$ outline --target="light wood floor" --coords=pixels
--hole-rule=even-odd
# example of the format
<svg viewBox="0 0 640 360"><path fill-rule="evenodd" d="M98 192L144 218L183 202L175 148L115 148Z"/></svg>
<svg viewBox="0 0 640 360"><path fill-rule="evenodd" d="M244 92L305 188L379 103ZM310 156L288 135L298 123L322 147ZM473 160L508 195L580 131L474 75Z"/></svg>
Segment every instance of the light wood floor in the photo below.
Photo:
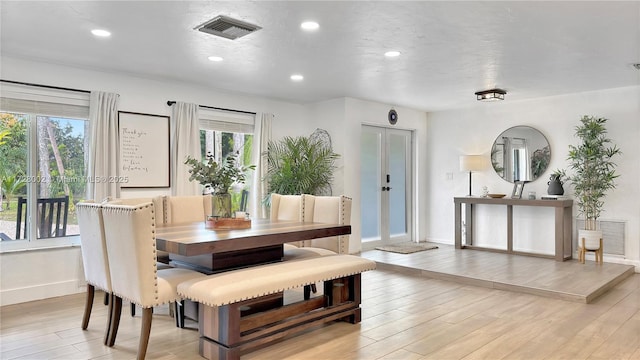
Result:
<svg viewBox="0 0 640 360"><path fill-rule="evenodd" d="M465 284L527 293L559 299L588 303L605 293L620 281L633 274L635 270L634 266L610 263L599 264L588 260L583 264L574 259L561 262L546 258L517 255L467 249L457 250L452 245L436 244L438 249L418 252L410 254L400 254L377 250L364 251L361 256L376 261L380 268L399 270L437 279L459 282Z"/></svg>
<svg viewBox="0 0 640 360"><path fill-rule="evenodd" d="M640 274L632 275L589 304L573 302L428 278L410 273L380 270L363 273L363 318L361 324L332 323L246 355L243 359L539 359L640 359ZM84 294L0 307L0 359L135 359L141 319L124 313L115 347L109 348L101 344L107 313L101 297L97 295L88 331L80 330L83 308ZM200 359L198 354L197 329L177 329L166 307L155 310L147 359Z"/></svg>

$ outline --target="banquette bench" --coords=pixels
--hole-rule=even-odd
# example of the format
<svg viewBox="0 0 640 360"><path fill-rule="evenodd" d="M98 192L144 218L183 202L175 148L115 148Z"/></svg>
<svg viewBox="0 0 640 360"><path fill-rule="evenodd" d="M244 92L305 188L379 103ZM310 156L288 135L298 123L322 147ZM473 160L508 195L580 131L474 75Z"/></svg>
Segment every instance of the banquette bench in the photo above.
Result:
<svg viewBox="0 0 640 360"><path fill-rule="evenodd" d="M374 261L351 255L332 255L321 257L288 261L235 270L211 275L203 280L185 281L178 286L178 294L199 303L200 355L208 359L239 359L241 354L245 353L258 346L272 342L286 336L330 321L342 319L356 324L361 320L361 272L375 269L376 265ZM308 285L324 281L324 294L289 304L284 304L283 291Z"/></svg>

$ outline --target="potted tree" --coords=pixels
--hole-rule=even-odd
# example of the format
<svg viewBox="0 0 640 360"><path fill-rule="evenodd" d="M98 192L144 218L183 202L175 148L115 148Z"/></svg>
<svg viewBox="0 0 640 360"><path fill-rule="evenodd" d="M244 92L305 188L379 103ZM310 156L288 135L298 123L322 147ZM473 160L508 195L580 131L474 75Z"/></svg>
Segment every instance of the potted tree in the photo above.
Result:
<svg viewBox="0 0 640 360"><path fill-rule="evenodd" d="M285 137L277 141L269 141L267 158L268 168L266 177L268 181L268 192L289 195L309 194L314 195L327 195L331 193L331 185L335 168L335 160L339 158L339 154L334 153L331 147L327 142L311 137ZM269 196L264 200L268 202Z"/></svg>
<svg viewBox="0 0 640 360"><path fill-rule="evenodd" d="M585 239L584 247L589 250L599 249L602 237L602 231L597 229L597 220L603 210L606 193L616 187L615 180L619 175L615 173L615 165L613 158L621 153L620 149L615 145L611 145L611 141L607 136L607 131L605 126L607 119L603 118L585 115L580 119L581 124L575 127L575 134L582 142L577 146L569 145L569 152L568 156L569 166L573 173L567 177L573 187L580 215L585 218L585 228L579 230L579 239Z"/></svg>

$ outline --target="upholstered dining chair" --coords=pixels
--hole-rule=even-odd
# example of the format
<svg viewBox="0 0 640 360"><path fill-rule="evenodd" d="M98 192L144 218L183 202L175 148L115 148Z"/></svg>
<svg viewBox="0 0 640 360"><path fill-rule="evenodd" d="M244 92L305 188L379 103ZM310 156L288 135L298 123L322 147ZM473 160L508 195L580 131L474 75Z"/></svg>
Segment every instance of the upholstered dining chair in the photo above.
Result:
<svg viewBox="0 0 640 360"><path fill-rule="evenodd" d="M164 223L175 223L205 221L207 215L211 215L212 202L211 195L196 195L194 196L168 196L165 198L164 219Z"/></svg>
<svg viewBox="0 0 640 360"><path fill-rule="evenodd" d="M351 225L351 215L352 199L343 195L337 196L323 196L303 195L303 204L304 210L303 217L303 221L307 222L330 223L345 225ZM340 254L348 254L349 250L349 235L325 238L306 240L303 243L303 247L308 250L319 249L323 249Z"/></svg>
<svg viewBox="0 0 640 360"><path fill-rule="evenodd" d="M180 318L184 310L177 304L182 301L177 292L177 286L180 282L206 276L191 270L175 268L157 270L156 263L155 220L154 205L150 202L136 205L121 205L107 204L103 205L103 217L112 285L112 291L115 296L108 346L114 346L121 314L122 298L143 307L142 323L137 358L141 360L145 357L151 329L153 307L174 302L176 309L176 319Z"/></svg>
<svg viewBox="0 0 640 360"><path fill-rule="evenodd" d="M164 224L166 221L165 211L166 203L166 196L160 195L158 196L143 198L119 198L108 201L109 204L122 205L135 205L148 202L153 202L154 210L156 224ZM169 268L170 257L168 252L162 251L157 251L157 265L159 269ZM131 316L135 316L136 312L136 305L131 302L130 309ZM178 325L185 319L176 319ZM109 303L105 298L105 304Z"/></svg>
<svg viewBox="0 0 640 360"><path fill-rule="evenodd" d="M302 195L284 195L273 193L270 196L271 207L270 205L270 220L286 220L303 221L303 212ZM302 242L301 241L284 244L284 250L301 246L302 246Z"/></svg>
<svg viewBox="0 0 640 360"><path fill-rule="evenodd" d="M107 296L112 296L112 290L109 264L105 239L101 204L85 201L76 204L76 211L79 229L81 244L81 251L85 277L87 284L87 293L82 325L82 329L86 330L88 327L94 299L95 288L103 290ZM104 343L107 344L109 337L109 333L111 318L111 312L113 304L113 297L108 303L109 307L109 314L107 324L105 331Z"/></svg>
<svg viewBox="0 0 640 360"><path fill-rule="evenodd" d="M303 222L308 222L329 223L345 225L350 225L352 199L345 196L318 196L303 194L302 197ZM349 236L336 236L302 241L299 247L285 247L284 252L284 260L294 260L312 257L316 257L340 254L348 254L349 250ZM315 284L304 288L304 297L309 299L310 291L316 293L317 289Z"/></svg>

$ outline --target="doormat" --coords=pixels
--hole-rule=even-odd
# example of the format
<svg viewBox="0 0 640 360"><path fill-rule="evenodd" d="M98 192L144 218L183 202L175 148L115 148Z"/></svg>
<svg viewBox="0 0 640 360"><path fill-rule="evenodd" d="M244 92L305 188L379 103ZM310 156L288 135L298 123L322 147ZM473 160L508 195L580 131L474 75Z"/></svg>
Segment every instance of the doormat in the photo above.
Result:
<svg viewBox="0 0 640 360"><path fill-rule="evenodd" d="M376 247L377 251L378 250L404 254L408 254L427 250L436 249L438 248L438 246L422 243L418 243L411 242L407 243L403 243L391 245Z"/></svg>

